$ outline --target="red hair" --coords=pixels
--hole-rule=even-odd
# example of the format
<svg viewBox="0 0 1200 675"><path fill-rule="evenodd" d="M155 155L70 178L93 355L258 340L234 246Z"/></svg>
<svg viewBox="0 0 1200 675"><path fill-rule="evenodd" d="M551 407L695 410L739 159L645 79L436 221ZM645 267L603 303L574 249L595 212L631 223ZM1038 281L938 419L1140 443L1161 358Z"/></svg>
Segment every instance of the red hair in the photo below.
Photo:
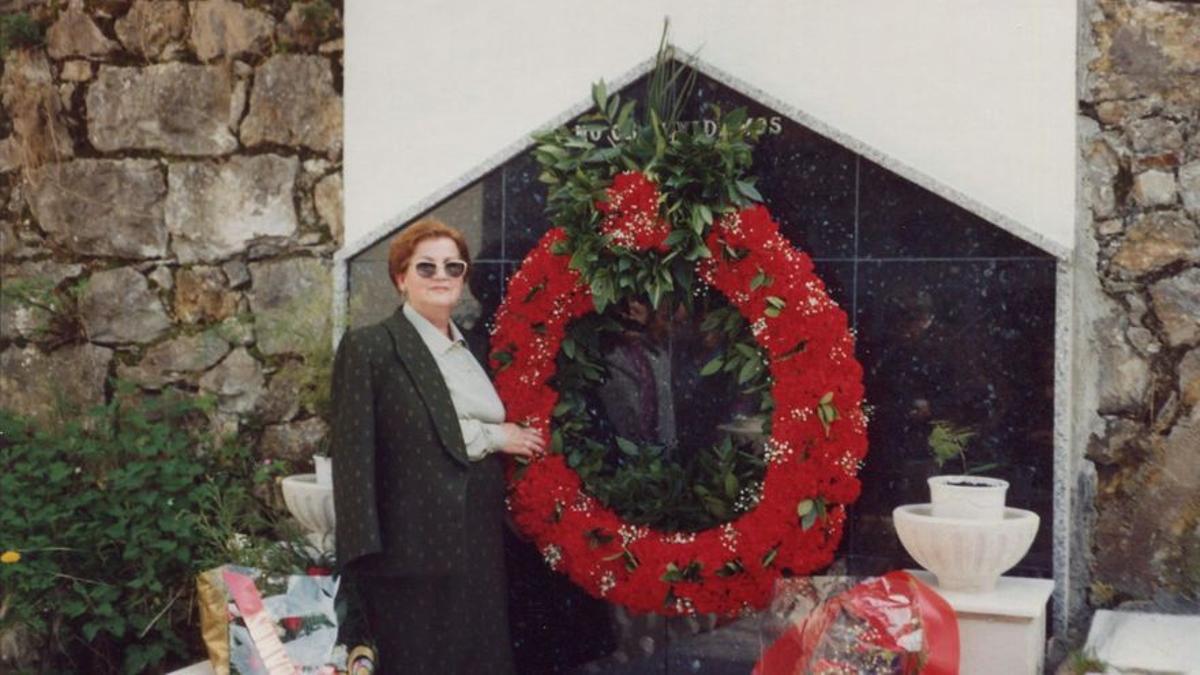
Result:
<svg viewBox="0 0 1200 675"><path fill-rule="evenodd" d="M404 228L392 240L389 245L388 262L389 277L395 285L396 277L405 274L417 246L423 241L438 238L448 238L454 242L463 261L470 264L470 255L464 234L456 228L447 225L437 218L425 217Z"/></svg>

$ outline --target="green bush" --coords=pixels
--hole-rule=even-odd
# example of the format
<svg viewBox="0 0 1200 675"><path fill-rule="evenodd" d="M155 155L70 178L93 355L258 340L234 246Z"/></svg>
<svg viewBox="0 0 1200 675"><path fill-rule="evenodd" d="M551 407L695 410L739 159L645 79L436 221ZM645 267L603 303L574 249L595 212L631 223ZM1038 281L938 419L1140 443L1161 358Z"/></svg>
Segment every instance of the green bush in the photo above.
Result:
<svg viewBox="0 0 1200 675"><path fill-rule="evenodd" d="M55 672L152 672L200 656L199 635L192 598L196 573L226 562L281 563L268 553L286 550L258 535L270 534L271 513L253 494L254 460L244 448L206 436L205 403L181 395L142 399L125 392L116 401L61 425L37 425L0 409L0 551L10 551L0 571L0 632L13 628L35 636L43 646L41 668Z"/></svg>
<svg viewBox="0 0 1200 675"><path fill-rule="evenodd" d="M0 57L4 56L10 49L40 45L43 39L42 27L28 14L24 12L0 16Z"/></svg>

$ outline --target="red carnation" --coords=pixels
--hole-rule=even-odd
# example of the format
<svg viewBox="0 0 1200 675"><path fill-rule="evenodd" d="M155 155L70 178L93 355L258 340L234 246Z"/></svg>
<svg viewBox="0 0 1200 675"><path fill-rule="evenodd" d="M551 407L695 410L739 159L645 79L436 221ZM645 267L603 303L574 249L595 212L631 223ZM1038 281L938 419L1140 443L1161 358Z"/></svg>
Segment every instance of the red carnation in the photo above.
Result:
<svg viewBox="0 0 1200 675"><path fill-rule="evenodd" d="M595 206L605 216L601 226L601 232L610 236L616 245L635 250L654 249L663 252L668 250L665 241L670 232L670 224L659 216L660 195L657 186L640 172L630 171L616 175L607 191L607 201L597 202Z"/></svg>

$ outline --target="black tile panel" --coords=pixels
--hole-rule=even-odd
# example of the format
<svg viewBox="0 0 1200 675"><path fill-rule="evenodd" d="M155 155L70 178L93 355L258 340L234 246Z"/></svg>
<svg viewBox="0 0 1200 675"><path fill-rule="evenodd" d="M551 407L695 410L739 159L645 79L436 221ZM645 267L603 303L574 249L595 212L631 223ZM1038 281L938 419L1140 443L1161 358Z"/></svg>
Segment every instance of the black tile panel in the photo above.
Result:
<svg viewBox="0 0 1200 675"><path fill-rule="evenodd" d="M688 109L686 120L711 118L712 114L703 110L706 105L716 104L725 112L739 106L746 106L748 115L766 130L757 147L751 174L758 178L757 187L785 235L796 245L817 258L851 258L854 254L855 200L857 157L853 152L764 106L702 75L698 79L693 105Z"/></svg>
<svg viewBox="0 0 1200 675"><path fill-rule="evenodd" d="M862 471L863 494L851 511L839 554L848 573L868 575L916 565L902 550L891 523L891 510L899 504L929 501L925 478L938 472L926 447L930 420L943 418L977 427L970 460L1001 463L988 473L1010 480L1009 504L1039 512L1043 521L1031 552L1012 573L1051 577L1056 264L1053 258L989 222L710 79L699 76L696 96L684 119L703 119L704 104L747 105L751 117L780 118L777 132L765 135L756 152L754 169L760 192L791 242L814 257L816 271L854 325L871 414L869 455ZM603 656L615 643L602 606L573 591L556 574L534 575L545 566L535 552L511 558L514 632L520 662L532 672L564 672L576 664ZM505 281L551 224L544 211L546 190L537 180L538 167L528 150L483 177L482 222L484 231L470 282L471 295L480 302L476 331L485 331L504 293ZM372 266L352 261L351 294L374 297L381 310L389 299L374 283ZM598 632L595 639L561 640L563 634L582 634L568 616L583 611ZM621 91L624 98L643 95L644 79Z"/></svg>
<svg viewBox="0 0 1200 675"><path fill-rule="evenodd" d="M549 219L545 212L546 202L546 186L537 180L540 170L531 152L527 151L507 162L503 168L504 259L511 261L521 261L551 226Z"/></svg>
<svg viewBox="0 0 1200 675"><path fill-rule="evenodd" d="M503 191L505 166L501 166L490 172L482 179L483 187L483 213L481 219L483 223L483 243L480 250L471 252L475 259L504 261L504 196Z"/></svg>
<svg viewBox="0 0 1200 675"><path fill-rule="evenodd" d="M859 357L864 364L866 388L875 410L871 425L873 445L906 459L925 457L929 420L944 419L974 426L979 432L973 443L981 462L1002 456L1009 466L1035 466L1049 470L1053 418L1055 266L1054 261L919 261L859 262L858 299ZM1050 486L1049 476L1042 470L1034 477L1041 485Z"/></svg>
<svg viewBox="0 0 1200 675"><path fill-rule="evenodd" d="M859 236L858 255L864 258L994 257L1019 257L1050 258L1047 254L965 209L866 159L860 159L859 186Z"/></svg>
<svg viewBox="0 0 1200 675"><path fill-rule="evenodd" d="M935 467L927 442L932 420L944 419L973 427L977 433L968 450L969 466L997 463L987 474L1010 480L1009 505L1038 511L1044 526L1029 559L1049 567L1053 475L1055 262L1051 260L999 261L860 261L858 280L858 349L871 411L869 453L862 473L863 493L854 510L855 531L847 550L855 554L891 556L900 553L890 526L890 512L896 505L929 501L925 479L930 475L960 471L960 466Z"/></svg>

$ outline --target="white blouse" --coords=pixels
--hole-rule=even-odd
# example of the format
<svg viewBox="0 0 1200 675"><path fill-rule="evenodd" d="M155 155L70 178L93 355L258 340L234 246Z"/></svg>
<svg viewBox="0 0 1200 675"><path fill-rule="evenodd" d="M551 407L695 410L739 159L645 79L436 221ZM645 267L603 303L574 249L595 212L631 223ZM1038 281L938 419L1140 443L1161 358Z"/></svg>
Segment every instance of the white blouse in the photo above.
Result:
<svg viewBox="0 0 1200 675"><path fill-rule="evenodd" d="M401 311L415 328L432 354L449 390L458 417L469 458L477 462L504 445L506 436L501 425L505 420L505 409L495 389L483 368L470 351L458 327L451 320L450 329L452 340L406 303Z"/></svg>

